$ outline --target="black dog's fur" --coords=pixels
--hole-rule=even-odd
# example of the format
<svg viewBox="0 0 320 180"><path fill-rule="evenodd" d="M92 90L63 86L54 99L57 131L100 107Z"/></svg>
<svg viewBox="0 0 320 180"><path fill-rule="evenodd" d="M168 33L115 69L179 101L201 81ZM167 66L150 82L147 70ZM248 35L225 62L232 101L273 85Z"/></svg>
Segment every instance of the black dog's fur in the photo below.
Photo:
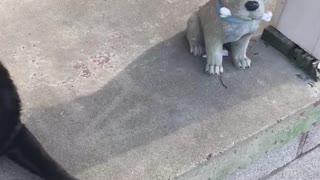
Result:
<svg viewBox="0 0 320 180"><path fill-rule="evenodd" d="M67 173L59 164L55 162L43 148L37 140L32 134L20 120L20 112L21 108L19 96L7 70L0 62L0 155L6 155L10 159L14 161L31 172L45 179L52 180L77 180Z"/></svg>

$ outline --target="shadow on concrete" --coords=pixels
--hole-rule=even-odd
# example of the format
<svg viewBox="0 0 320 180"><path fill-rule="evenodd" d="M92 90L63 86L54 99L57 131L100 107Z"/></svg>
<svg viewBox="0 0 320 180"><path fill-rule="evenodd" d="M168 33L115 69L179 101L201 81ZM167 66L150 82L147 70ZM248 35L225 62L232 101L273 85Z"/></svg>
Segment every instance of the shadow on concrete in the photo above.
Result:
<svg viewBox="0 0 320 180"><path fill-rule="evenodd" d="M107 162L111 159L138 147L144 146L154 141L174 133L179 129L201 121L213 121L217 127L216 132L223 123L223 119L217 118L211 112L225 112L234 105L250 99L265 93L280 83L285 83L285 78L275 81L270 76L269 68L278 68L256 56L255 50L251 48L250 53L254 60L252 69L244 71L236 70L228 59L224 62L225 69L224 80L229 89L225 89L216 78L207 76L204 72L205 59L195 58L189 54L187 45L182 32L148 50L134 61L100 90L89 96L78 98L70 102L51 107L44 107L33 110L33 114L28 118L28 123L37 125L30 128L36 135L50 141L44 144L52 155L73 173L78 173L96 165ZM256 42L257 49L265 46L260 42ZM266 85L261 85L257 79L267 83Z"/></svg>

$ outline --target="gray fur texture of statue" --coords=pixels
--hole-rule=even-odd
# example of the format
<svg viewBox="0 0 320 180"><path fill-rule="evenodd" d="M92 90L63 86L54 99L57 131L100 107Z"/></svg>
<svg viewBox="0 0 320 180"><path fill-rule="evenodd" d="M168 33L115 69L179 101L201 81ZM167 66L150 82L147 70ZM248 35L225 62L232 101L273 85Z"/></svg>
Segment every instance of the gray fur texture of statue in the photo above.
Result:
<svg viewBox="0 0 320 180"><path fill-rule="evenodd" d="M264 4L266 0L211 0L203 6L189 18L186 33L186 37L190 46L190 52L195 56L204 56L206 53L207 59L207 63L205 69L206 72L211 75L218 75L224 72L222 63L223 57L223 44L231 43L231 51L230 53L234 64L237 68L244 69L249 68L251 64L251 60L246 55L247 48L252 34L257 31L261 20L270 21L272 14L271 12L265 13Z"/></svg>

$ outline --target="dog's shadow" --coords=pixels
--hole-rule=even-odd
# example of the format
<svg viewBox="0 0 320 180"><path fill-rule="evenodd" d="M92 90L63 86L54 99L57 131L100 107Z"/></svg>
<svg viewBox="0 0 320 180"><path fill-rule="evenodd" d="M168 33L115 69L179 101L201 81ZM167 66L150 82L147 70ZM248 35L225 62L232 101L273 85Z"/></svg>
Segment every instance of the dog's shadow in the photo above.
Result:
<svg viewBox="0 0 320 180"><path fill-rule="evenodd" d="M148 50L134 61L100 90L89 96L81 97L69 102L52 107L43 107L33 110L28 122L29 127L42 142L51 155L74 174L79 173L97 165L106 163L136 148L146 146L152 142L158 140L194 123L201 123L201 121L212 121L217 125L217 129L211 129L216 132L224 123L220 116L212 114L212 112L226 112L235 105L265 93L280 83L285 83L286 78L273 82L270 78L268 68L278 68L269 66L276 63L264 62L254 53L260 48L265 48L261 42L255 42L256 49L250 49L250 55L253 60L254 67L245 71L236 70L227 58L224 63L225 70L224 81L228 88L226 89L222 86L218 78L209 76L204 73L205 59L191 56L182 32L159 44ZM268 89L256 80L267 82ZM284 74L275 71L280 77Z"/></svg>

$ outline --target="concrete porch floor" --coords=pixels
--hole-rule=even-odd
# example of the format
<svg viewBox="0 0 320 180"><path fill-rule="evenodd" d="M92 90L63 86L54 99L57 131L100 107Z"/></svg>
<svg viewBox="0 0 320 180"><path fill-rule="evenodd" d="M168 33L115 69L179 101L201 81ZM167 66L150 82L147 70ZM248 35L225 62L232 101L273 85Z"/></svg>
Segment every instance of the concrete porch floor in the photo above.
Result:
<svg viewBox="0 0 320 180"><path fill-rule="evenodd" d="M30 0L1 0L0 5L0 48L1 60L9 69L22 97L24 108L23 120L39 139L50 154L73 174L81 179L100 180L164 180L176 178L193 179L190 177L181 175L212 160L211 158L275 124L282 119L319 99L319 86L297 78L301 72L288 63L282 55L262 42L255 40L250 45L249 55L253 61L253 66L250 70L241 71L234 68L229 59L225 61L224 83L229 87L225 90L218 78L210 77L203 73L205 60L190 56L183 32L188 16L196 10L198 5L206 1L180 0L150 1L146 0L58 0L52 1ZM22 170L5 159L0 158L0 179L13 180L34 180L33 176ZM200 179L208 179L205 174Z"/></svg>

